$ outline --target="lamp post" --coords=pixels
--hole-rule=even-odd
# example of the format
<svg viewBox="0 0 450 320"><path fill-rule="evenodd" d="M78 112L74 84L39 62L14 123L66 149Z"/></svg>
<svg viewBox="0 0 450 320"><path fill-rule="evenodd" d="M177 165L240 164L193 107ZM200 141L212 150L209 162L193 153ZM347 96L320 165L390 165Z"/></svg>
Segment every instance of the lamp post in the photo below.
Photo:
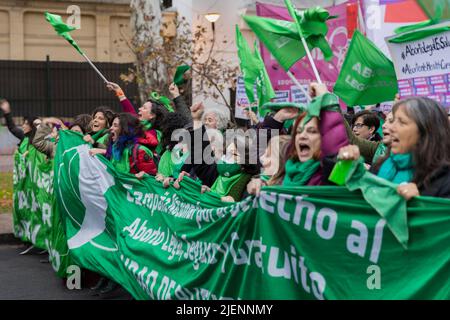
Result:
<svg viewBox="0 0 450 320"><path fill-rule="evenodd" d="M205 18L212 24L213 35L215 32L215 21L216 23L219 19L221 15L218 13L207 13L209 14L205 14Z"/></svg>

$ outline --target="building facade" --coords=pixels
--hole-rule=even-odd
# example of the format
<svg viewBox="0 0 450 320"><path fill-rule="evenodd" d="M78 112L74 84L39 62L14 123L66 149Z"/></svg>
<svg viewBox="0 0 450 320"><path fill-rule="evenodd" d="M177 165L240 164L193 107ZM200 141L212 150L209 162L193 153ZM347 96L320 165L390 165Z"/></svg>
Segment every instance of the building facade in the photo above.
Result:
<svg viewBox="0 0 450 320"><path fill-rule="evenodd" d="M35 0L31 1L15 0L0 0L0 60L39 61L45 60L48 54L53 61L83 61L82 57L63 39L56 34L50 24L46 22L44 15L46 11L63 16L63 22L79 10L80 16L80 28L71 33L74 39L93 61L102 62L128 63L134 61L132 52L125 42L131 38L131 32L129 27L130 13L129 0L108 0L88 1L84 0L48 1Z"/></svg>

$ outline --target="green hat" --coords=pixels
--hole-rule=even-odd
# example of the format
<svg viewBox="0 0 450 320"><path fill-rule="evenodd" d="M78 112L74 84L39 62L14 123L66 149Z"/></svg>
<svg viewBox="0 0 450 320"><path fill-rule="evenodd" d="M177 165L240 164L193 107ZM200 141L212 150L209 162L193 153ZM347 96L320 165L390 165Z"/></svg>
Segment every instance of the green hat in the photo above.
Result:
<svg viewBox="0 0 450 320"><path fill-rule="evenodd" d="M177 85L181 85L185 83L186 81L184 77L184 75L190 68L190 66L186 65L182 65L178 67L177 67L173 82Z"/></svg>
<svg viewBox="0 0 450 320"><path fill-rule="evenodd" d="M171 104L171 100L168 98L157 93L157 92L153 92L149 95L149 99L157 102L162 105L170 112L174 112L173 108Z"/></svg>
<svg viewBox="0 0 450 320"><path fill-rule="evenodd" d="M291 102L268 102L264 104L263 104L261 108L264 109L270 109L276 111L280 110L284 108L292 107L297 108L301 111L305 111L306 109L305 105L303 104Z"/></svg>

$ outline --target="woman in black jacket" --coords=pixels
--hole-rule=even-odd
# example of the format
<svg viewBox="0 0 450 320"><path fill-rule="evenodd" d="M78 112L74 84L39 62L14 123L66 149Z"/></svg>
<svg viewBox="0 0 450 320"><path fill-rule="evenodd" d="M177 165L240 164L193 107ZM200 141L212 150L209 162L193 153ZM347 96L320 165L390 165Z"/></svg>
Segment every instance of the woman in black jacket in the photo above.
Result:
<svg viewBox="0 0 450 320"><path fill-rule="evenodd" d="M31 144L37 128L41 122L39 118L34 116L30 116L24 117L24 122L21 128L16 126L12 119L11 110L10 106L8 101L4 99L0 99L0 109L3 113L6 123L8 129L14 136L20 140L19 146L25 138L28 138L30 144Z"/></svg>

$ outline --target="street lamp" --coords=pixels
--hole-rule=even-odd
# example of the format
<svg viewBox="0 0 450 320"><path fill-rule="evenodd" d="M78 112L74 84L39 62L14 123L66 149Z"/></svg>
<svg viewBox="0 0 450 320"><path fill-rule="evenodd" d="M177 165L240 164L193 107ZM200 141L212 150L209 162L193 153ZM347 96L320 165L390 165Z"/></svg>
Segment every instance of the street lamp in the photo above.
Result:
<svg viewBox="0 0 450 320"><path fill-rule="evenodd" d="M213 34L215 31L215 22L218 21L221 15L218 13L207 13L209 14L205 14L205 17L212 25Z"/></svg>

